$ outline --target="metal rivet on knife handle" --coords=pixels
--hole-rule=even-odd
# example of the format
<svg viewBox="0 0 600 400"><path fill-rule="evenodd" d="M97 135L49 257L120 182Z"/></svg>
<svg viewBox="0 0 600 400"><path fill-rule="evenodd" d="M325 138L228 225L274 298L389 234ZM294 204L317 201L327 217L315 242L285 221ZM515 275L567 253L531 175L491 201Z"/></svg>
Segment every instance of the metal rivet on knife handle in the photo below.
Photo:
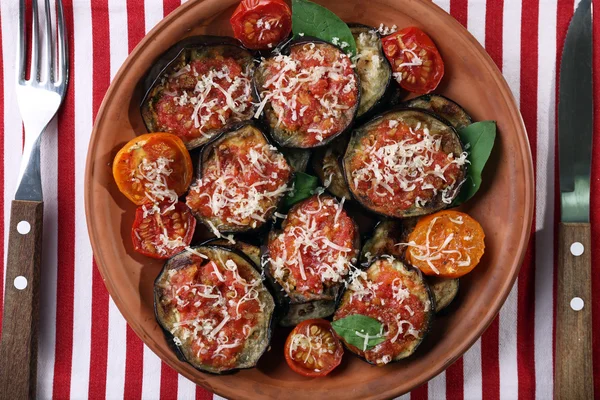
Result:
<svg viewBox="0 0 600 400"><path fill-rule="evenodd" d="M584 247L582 243L578 242L573 242L570 247L570 251L572 255L577 257L582 255L584 252Z"/></svg>

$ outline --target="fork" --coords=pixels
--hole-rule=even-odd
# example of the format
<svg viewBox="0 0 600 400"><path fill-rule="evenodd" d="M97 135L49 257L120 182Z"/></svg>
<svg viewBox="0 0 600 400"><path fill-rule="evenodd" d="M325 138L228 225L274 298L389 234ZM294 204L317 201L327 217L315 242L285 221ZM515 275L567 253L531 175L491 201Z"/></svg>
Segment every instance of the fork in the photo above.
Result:
<svg viewBox="0 0 600 400"><path fill-rule="evenodd" d="M0 398L23 399L36 399L37 351L37 339L39 308L40 265L42 245L43 203L40 170L40 149L41 135L56 114L65 96L68 79L68 52L64 16L61 0L56 0L57 21L56 26L57 35L53 34L50 0L44 0L45 18L45 30L43 46L40 42L40 30L37 0L32 0L32 34L30 78L26 80L25 70L27 58L25 12L25 0L19 0L19 41L17 49L17 66L16 87L17 101L25 130L25 140L15 196L11 204L11 213L9 229L9 242L5 282L5 292L2 334L0 346L0 359L3 364L0 370ZM46 56L44 61L40 56L43 48Z"/></svg>

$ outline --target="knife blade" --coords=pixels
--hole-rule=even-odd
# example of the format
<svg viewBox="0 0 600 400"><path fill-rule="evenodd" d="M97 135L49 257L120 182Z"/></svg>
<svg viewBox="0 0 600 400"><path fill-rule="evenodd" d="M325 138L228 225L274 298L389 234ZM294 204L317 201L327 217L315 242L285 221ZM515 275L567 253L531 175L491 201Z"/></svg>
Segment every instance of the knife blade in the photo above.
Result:
<svg viewBox="0 0 600 400"><path fill-rule="evenodd" d="M557 283L557 316L555 340L554 397L558 399L593 399L591 294L591 258L590 201L590 185L593 133L592 12L591 0L581 0L569 25L562 54L559 85L558 123L559 169L561 219L559 225L559 237Z"/></svg>

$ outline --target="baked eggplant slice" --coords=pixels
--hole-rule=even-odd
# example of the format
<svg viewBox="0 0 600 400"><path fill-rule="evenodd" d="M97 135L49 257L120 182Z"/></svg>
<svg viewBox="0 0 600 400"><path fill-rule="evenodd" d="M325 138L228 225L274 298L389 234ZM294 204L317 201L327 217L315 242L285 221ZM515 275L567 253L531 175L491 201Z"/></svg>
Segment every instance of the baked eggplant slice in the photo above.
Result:
<svg viewBox="0 0 600 400"><path fill-rule="evenodd" d="M273 287L276 299L286 312L280 323L285 326L295 325L305 319L327 317L335 311L335 302L346 278L356 263L359 249L359 232L356 224L343 208L343 205L334 198L326 195L315 195L293 206L283 223L281 231L272 231L269 235L263 258L263 268L267 279Z"/></svg>
<svg viewBox="0 0 600 400"><path fill-rule="evenodd" d="M234 130L225 133L203 148L200 156L199 177L192 185L186 199L186 203L198 220L207 226L219 237L221 233L232 232L244 232L260 228L270 219L284 195L289 189L288 185L292 177L292 171L283 154L270 144L266 136L251 123L243 123Z"/></svg>
<svg viewBox="0 0 600 400"><path fill-rule="evenodd" d="M418 218L408 218L401 221L395 220L389 220L380 222L375 228L370 238L364 244L361 253L360 264L364 266L368 265L376 258L380 256L387 255L392 256L400 260L405 264L409 264L406 259L406 246L402 244L408 243L408 237L414 228L417 222ZM459 279L450 279L431 276L423 276L428 283L435 300L435 311L436 313L447 307L454 299L458 293L459 285Z"/></svg>
<svg viewBox="0 0 600 400"><path fill-rule="evenodd" d="M271 337L275 304L273 298L265 286L258 271L247 257L236 250L214 245L202 245L182 252L169 259L154 284L154 296L156 317L169 343L175 350L179 358L202 371L218 374L254 367L264 352L268 349Z"/></svg>
<svg viewBox="0 0 600 400"><path fill-rule="evenodd" d="M215 238L217 239L210 239L201 245L211 245L229 248L234 249L242 253L246 256L256 265L256 269L260 272L261 256L261 252L260 247L238 240L232 242L226 239Z"/></svg>
<svg viewBox="0 0 600 400"><path fill-rule="evenodd" d="M254 113L252 83L252 78L254 71L253 55L232 38L209 36L197 36L185 40L175 45L160 58L156 66L151 69L144 80L147 91L141 106L142 117L149 132L169 132L181 137L189 150L206 143L235 123L251 119Z"/></svg>
<svg viewBox="0 0 600 400"><path fill-rule="evenodd" d="M317 149L314 154L312 160L312 166L314 171L328 191L339 198L351 199L351 195L344 177L342 165L342 159L349 139L345 135L336 139L325 147Z"/></svg>
<svg viewBox="0 0 600 400"><path fill-rule="evenodd" d="M286 148L282 148L281 151L286 157L291 167L294 172L306 172L311 156L311 151L304 149Z"/></svg>
<svg viewBox="0 0 600 400"><path fill-rule="evenodd" d="M438 313L449 306L452 301L456 298L459 288L459 279L446 278L431 276L427 276L426 279L428 282L432 293L435 299L435 311Z"/></svg>
<svg viewBox="0 0 600 400"><path fill-rule="evenodd" d="M344 175L353 197L366 208L381 215L398 218L404 218L429 214L449 206L458 194L466 173L467 154L463 149L462 144L454 128L432 114L419 109L400 109L384 113L354 131L347 148L343 161Z"/></svg>
<svg viewBox="0 0 600 400"><path fill-rule="evenodd" d="M419 271L390 256L383 256L374 260L366 271L357 270L342 297L334 316L334 321L356 314L363 315L378 320L382 325L380 336L385 339L373 347L367 348L367 339L364 347L360 348L350 344L342 335L340 338L348 349L371 364L382 365L403 359L412 355L428 333L434 314L434 301L428 285Z"/></svg>
<svg viewBox="0 0 600 400"><path fill-rule="evenodd" d="M361 24L348 24L349 27L355 40L357 49L357 56L355 61L356 69L360 79L361 87L360 105L357 114L357 118L363 118L369 115L380 106L388 95L392 80L392 69L383 51L381 37L377 29Z"/></svg>
<svg viewBox="0 0 600 400"><path fill-rule="evenodd" d="M458 130L470 125L473 121L469 114L457 103L450 99L444 96L436 94L426 94L407 101L406 106L410 108L415 108L427 110L441 117L449 122L452 126Z"/></svg>
<svg viewBox="0 0 600 400"><path fill-rule="evenodd" d="M264 122L268 126L272 138L283 147L302 148L311 148L325 145L338 136L349 130L353 122L360 103L360 81L352 66L351 58L341 49L329 43L316 39L302 39L291 42L283 51L263 60L257 68L254 75L254 85L260 104L256 115L262 113Z"/></svg>

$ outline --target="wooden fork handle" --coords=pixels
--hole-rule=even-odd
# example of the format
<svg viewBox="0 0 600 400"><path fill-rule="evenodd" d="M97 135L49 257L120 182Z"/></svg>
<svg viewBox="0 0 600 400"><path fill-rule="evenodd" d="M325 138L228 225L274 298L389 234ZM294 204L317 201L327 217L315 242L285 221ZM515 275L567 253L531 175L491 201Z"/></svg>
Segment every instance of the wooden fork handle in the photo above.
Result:
<svg viewBox="0 0 600 400"><path fill-rule="evenodd" d="M559 223L559 237L557 283L557 312L555 346L554 399L582 400L593 399L592 340L591 261L591 232L589 223Z"/></svg>
<svg viewBox="0 0 600 400"><path fill-rule="evenodd" d="M11 207L11 212L7 264L6 271L2 333L0 348L0 359L2 363L0 370L0 399L36 399L37 350L39 311L40 265L42 246L43 210L43 202L13 200Z"/></svg>

